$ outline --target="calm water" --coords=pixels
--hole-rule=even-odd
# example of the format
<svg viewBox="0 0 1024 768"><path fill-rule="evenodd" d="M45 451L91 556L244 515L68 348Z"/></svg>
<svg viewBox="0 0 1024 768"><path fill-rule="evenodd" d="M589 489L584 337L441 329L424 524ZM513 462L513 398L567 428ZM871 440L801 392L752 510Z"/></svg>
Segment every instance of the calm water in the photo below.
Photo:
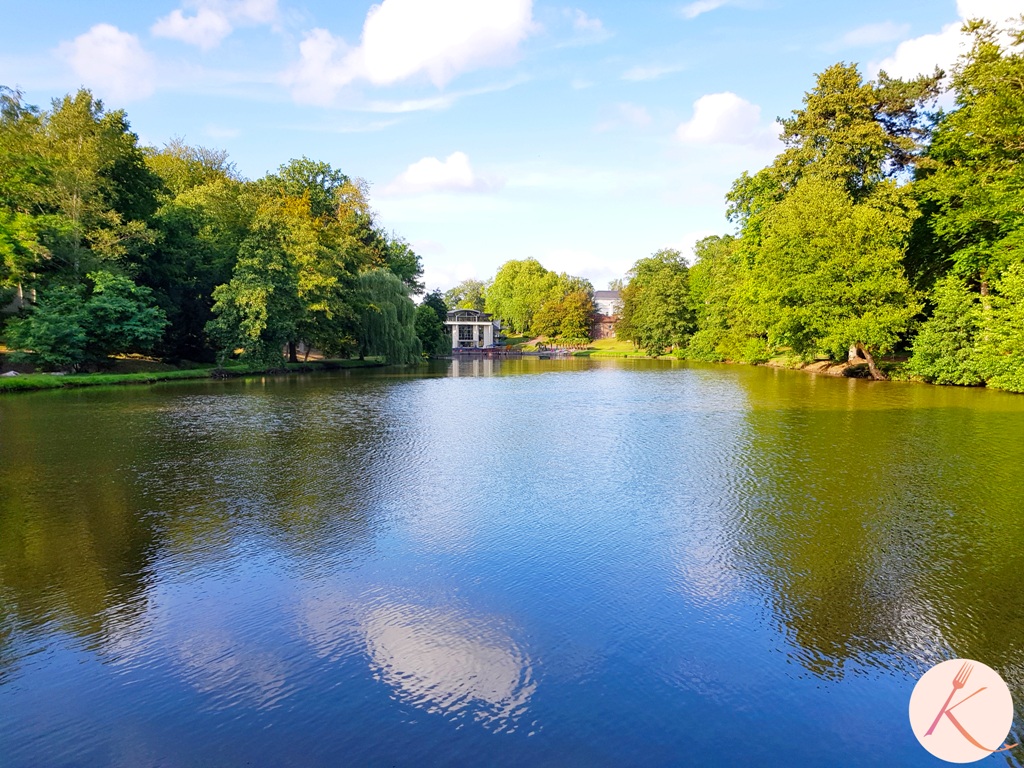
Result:
<svg viewBox="0 0 1024 768"><path fill-rule="evenodd" d="M839 380L761 369L646 362L572 360L444 365L418 376L383 372L11 396L0 399L0 766L368 766L941 765L916 744L906 710L916 676L938 660L959 656L985 661L1007 679L1017 703L1016 732L1024 715L1024 397L985 391Z"/></svg>

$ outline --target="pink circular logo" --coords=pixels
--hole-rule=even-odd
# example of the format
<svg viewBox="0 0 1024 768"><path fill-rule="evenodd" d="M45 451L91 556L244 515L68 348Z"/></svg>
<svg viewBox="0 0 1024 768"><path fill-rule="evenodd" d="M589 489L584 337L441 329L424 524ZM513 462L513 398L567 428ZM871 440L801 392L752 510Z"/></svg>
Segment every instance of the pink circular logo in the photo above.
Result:
<svg viewBox="0 0 1024 768"><path fill-rule="evenodd" d="M1011 749L1018 744L1006 745L1005 740L1013 721L1013 703L1009 689L998 673L983 663L970 660L956 659L943 662L933 667L922 676L914 688L909 705L909 717L914 734L923 747L934 756L948 762L963 763L975 762L995 753Z"/></svg>

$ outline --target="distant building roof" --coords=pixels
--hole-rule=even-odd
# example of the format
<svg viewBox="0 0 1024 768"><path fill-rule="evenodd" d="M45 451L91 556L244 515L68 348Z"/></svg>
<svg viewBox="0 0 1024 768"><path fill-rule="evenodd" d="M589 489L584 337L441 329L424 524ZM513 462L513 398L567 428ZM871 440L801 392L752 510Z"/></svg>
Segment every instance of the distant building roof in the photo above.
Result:
<svg viewBox="0 0 1024 768"><path fill-rule="evenodd" d="M615 301L620 299L620 292L612 290L602 290L594 292L594 301L603 300L608 300Z"/></svg>
<svg viewBox="0 0 1024 768"><path fill-rule="evenodd" d="M489 314L473 309L456 309L447 311L447 316L450 318L459 317L468 318L472 317L486 320L490 318Z"/></svg>

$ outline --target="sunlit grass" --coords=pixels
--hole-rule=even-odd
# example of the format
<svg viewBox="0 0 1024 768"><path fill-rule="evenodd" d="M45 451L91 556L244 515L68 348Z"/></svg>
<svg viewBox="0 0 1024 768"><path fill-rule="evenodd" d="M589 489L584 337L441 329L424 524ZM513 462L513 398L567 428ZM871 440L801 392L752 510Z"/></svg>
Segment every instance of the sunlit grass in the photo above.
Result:
<svg viewBox="0 0 1024 768"><path fill-rule="evenodd" d="M129 373L91 373L58 375L39 373L0 377L0 393L9 392L111 385L149 384L164 381L213 378L217 373L230 377L238 377L250 375L266 375L266 369L243 365L229 365L222 368L210 365L181 370L169 370ZM286 372L308 372L378 366L383 364L378 359L356 360L337 360L311 361L307 363L285 364L282 370Z"/></svg>

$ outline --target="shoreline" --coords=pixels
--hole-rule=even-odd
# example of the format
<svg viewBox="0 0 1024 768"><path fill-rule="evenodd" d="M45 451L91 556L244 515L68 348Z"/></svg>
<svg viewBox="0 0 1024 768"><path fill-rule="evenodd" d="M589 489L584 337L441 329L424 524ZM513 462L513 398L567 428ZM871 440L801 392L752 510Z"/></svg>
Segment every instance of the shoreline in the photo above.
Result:
<svg viewBox="0 0 1024 768"><path fill-rule="evenodd" d="M125 373L94 373L57 375L45 373L34 373L0 377L0 395L22 392L68 389L101 386L118 386L145 385L168 381L185 381L189 380L239 378L254 376L278 376L301 373L328 372L338 370L383 367L385 363L375 360L343 359L300 363L284 363L283 367L270 369L241 366L218 367L213 365L188 369Z"/></svg>

